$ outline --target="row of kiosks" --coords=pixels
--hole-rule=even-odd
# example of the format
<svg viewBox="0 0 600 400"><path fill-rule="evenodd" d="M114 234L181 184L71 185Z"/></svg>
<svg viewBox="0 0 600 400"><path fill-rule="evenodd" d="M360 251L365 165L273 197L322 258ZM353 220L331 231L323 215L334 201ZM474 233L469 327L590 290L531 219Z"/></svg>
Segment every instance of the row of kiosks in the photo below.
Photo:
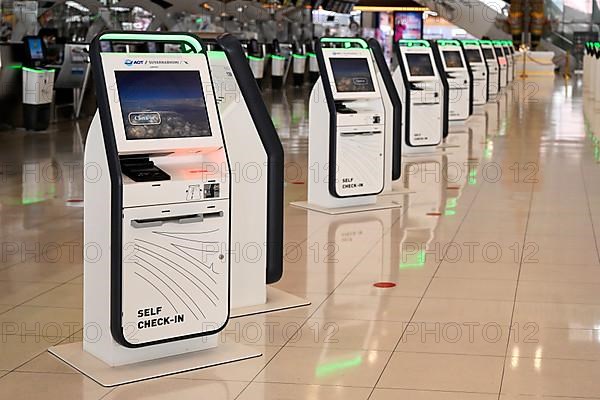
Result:
<svg viewBox="0 0 600 400"><path fill-rule="evenodd" d="M401 40L396 42L394 48L395 58L398 66L393 75L395 86L402 101L403 118L402 131L402 150L406 153L423 151L429 149L435 149L448 134L447 108L448 91L446 87L445 79L438 70L431 45L427 40Z"/></svg>
<svg viewBox="0 0 600 400"><path fill-rule="evenodd" d="M190 34L106 32L92 41L90 53L99 108L90 126L85 151L85 166L97 169L97 179L86 179L84 186L84 241L100 251L84 260L84 324L97 330L96 334L84 334L83 354L91 354L107 368L211 349L210 356L201 355L193 369L260 355L246 349L217 349L218 334L233 316L307 305L307 301L280 292L275 302L266 286L281 279L283 270L283 150L240 43L230 35L217 36L210 44ZM181 53L113 53L104 43L137 43L151 41L178 45ZM89 373L86 357L56 348L55 354L82 372ZM182 370L177 361L158 368L154 375L123 379L145 379Z"/></svg>

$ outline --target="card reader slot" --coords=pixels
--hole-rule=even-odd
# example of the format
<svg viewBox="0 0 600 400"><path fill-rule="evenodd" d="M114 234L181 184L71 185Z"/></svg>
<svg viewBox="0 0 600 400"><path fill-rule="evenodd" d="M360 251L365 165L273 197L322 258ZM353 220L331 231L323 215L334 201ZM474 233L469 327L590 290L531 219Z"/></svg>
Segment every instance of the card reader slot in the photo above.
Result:
<svg viewBox="0 0 600 400"><path fill-rule="evenodd" d="M364 136L381 134L383 132L381 131L362 131L358 132L341 132L340 135L343 136Z"/></svg>
<svg viewBox="0 0 600 400"><path fill-rule="evenodd" d="M170 223L185 224L202 222L206 219L218 218L223 216L223 212L222 211L218 212L212 212L192 214L187 215L169 216L157 218L139 219L131 220L131 226L134 228L139 228L160 227L166 223Z"/></svg>

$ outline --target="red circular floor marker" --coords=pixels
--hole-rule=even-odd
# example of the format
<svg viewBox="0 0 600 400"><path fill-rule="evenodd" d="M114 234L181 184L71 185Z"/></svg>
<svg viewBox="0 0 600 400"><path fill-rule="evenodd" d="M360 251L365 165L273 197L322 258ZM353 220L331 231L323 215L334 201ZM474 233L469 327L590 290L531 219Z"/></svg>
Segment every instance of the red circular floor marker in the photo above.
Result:
<svg viewBox="0 0 600 400"><path fill-rule="evenodd" d="M71 203L78 203L83 202L83 199L67 199L66 202Z"/></svg>
<svg viewBox="0 0 600 400"><path fill-rule="evenodd" d="M302 181L301 181L292 181L291 183L295 185L301 185L306 183Z"/></svg>
<svg viewBox="0 0 600 400"><path fill-rule="evenodd" d="M448 185L447 190L460 190L460 187L456 186L449 186Z"/></svg>
<svg viewBox="0 0 600 400"><path fill-rule="evenodd" d="M392 282L378 282L373 284L373 286L377 288L392 288L396 286L396 283Z"/></svg>
<svg viewBox="0 0 600 400"><path fill-rule="evenodd" d="M443 215L439 212L431 212L426 214L428 216L439 216Z"/></svg>

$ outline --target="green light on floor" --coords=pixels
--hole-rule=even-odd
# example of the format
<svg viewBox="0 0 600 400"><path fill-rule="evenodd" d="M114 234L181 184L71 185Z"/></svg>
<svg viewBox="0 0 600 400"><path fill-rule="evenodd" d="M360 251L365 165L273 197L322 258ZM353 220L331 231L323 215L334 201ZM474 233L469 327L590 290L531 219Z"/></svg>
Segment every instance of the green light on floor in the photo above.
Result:
<svg viewBox="0 0 600 400"><path fill-rule="evenodd" d="M445 210L445 211L444 215L447 216L452 216L456 215L456 211L454 210Z"/></svg>
<svg viewBox="0 0 600 400"><path fill-rule="evenodd" d="M472 168L469 173L469 177L468 182L469 185L475 185L477 182L477 172L476 168Z"/></svg>
<svg viewBox="0 0 600 400"><path fill-rule="evenodd" d="M330 363L321 365L316 368L315 375L320 378L320 377L324 377L335 373L341 371L354 367L356 367L362 364L363 360L362 356L358 356L354 358L349 360Z"/></svg>
<svg viewBox="0 0 600 400"><path fill-rule="evenodd" d="M417 254L416 257L415 262L409 263L400 263L400 264L399 268L402 269L421 268L425 265L426 255L424 250L420 250Z"/></svg>
<svg viewBox="0 0 600 400"><path fill-rule="evenodd" d="M46 200L46 198L42 197L26 197L22 199L22 205L29 205L38 203L42 202Z"/></svg>
<svg viewBox="0 0 600 400"><path fill-rule="evenodd" d="M449 209L455 208L457 205L457 198L448 198L446 204L446 208Z"/></svg>

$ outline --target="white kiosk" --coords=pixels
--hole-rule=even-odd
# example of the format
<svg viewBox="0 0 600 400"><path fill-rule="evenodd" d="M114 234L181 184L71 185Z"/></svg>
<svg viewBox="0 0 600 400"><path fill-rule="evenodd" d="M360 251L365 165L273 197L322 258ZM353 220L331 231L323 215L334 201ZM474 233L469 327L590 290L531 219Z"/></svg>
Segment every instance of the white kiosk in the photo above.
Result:
<svg viewBox="0 0 600 400"><path fill-rule="evenodd" d="M455 40L437 40L434 44L433 48L438 67L445 74L448 85L448 117L449 121L465 121L472 114L473 80L471 70L463 53L463 49L459 41Z"/></svg>
<svg viewBox="0 0 600 400"><path fill-rule="evenodd" d="M435 149L447 134L447 128L445 106L446 93L442 79L436 65L430 43L424 40L400 40L394 45L398 67L393 74L393 79L400 96L403 111L402 148L404 152L420 152Z"/></svg>
<svg viewBox="0 0 600 400"><path fill-rule="evenodd" d="M500 91L500 65L495 52L493 44L490 40L480 40L479 42L485 59L488 67L489 81L488 79L489 91L488 89L489 96L488 101L496 101L496 96Z"/></svg>
<svg viewBox="0 0 600 400"><path fill-rule="evenodd" d="M507 57L504 49L503 42L495 39L492 43L495 53L499 65L500 71L500 89L505 88L508 84L508 74L509 76L508 69L509 71Z"/></svg>
<svg viewBox="0 0 600 400"><path fill-rule="evenodd" d="M479 106L484 105L487 103L489 96L489 79L488 66L484 58L482 50L477 40L463 40L462 43L467 61L471 67L473 79L473 106Z"/></svg>
<svg viewBox="0 0 600 400"><path fill-rule="evenodd" d="M228 35L216 39L223 49L216 58L230 61L229 80L240 85L231 87L241 107L237 109L247 140L241 141L240 128L228 135L224 132L236 125L225 124L217 103L225 101L216 94L211 61L206 45L192 34L107 32L100 35L91 45L91 59L99 108L91 124L85 151L86 166L97 168L97 179L85 180L84 240L101 250L93 260L87 253L84 263L84 342L60 346L49 349L52 353L104 386L111 386L259 356L258 352L238 344L218 345L218 331L224 328L233 312L231 305L267 304L266 284L279 280L282 270L282 216L283 152L267 112L240 43ZM237 186L238 178L234 174L245 166L246 159L237 159L243 146L249 156L258 155L253 161L267 170L257 185L250 214L248 202L231 193L240 192L248 196L248 181ZM181 53L115 53L102 51L102 42L139 43L149 40L177 45ZM247 243L251 229L254 242L265 247L264 256L254 263L247 261L236 246ZM238 299L231 292L240 287L240 279L247 284ZM89 327L95 328L95 335L90 335ZM243 225L249 217L251 226Z"/></svg>
<svg viewBox="0 0 600 400"><path fill-rule="evenodd" d="M507 77L508 83L513 82L515 75L515 68L514 53L513 55L514 49L510 41L505 40L501 41L503 45L504 52L507 60L507 70L508 68Z"/></svg>
<svg viewBox="0 0 600 400"><path fill-rule="evenodd" d="M378 195L388 187L391 191L391 181L400 178L400 143L401 105L377 41L366 41L360 38L333 38L325 37L317 43L316 54L320 69L320 76L311 93L309 108L309 166L308 201L305 207L322 211L341 209L345 212L351 212L358 207L390 208L389 205L376 205Z"/></svg>

